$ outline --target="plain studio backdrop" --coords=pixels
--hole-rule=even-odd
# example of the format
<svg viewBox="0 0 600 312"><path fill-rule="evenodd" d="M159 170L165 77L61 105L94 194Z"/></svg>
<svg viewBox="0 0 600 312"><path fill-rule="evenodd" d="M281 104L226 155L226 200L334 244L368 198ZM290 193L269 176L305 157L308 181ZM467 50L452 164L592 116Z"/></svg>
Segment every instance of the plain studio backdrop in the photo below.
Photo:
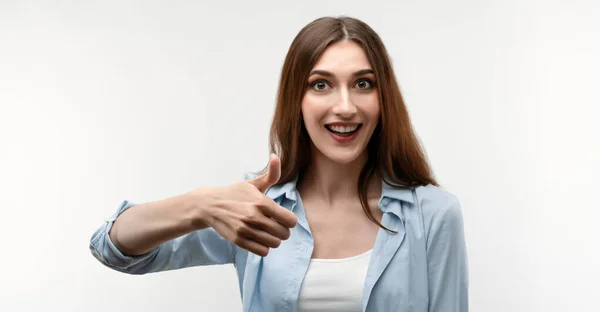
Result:
<svg viewBox="0 0 600 312"><path fill-rule="evenodd" d="M204 186L222 186L241 181L245 172L262 169L268 158L268 134L280 71L288 46L302 26L323 15L347 15L363 19L380 34L390 53L412 119L441 185L458 196L462 202L469 259L471 311L600 311L600 242L599 138L600 4L596 1L463 1L240 1L235 3L223 1L5 1L0 1L0 311L240 311L241 303L233 265L201 267L141 276L125 275L104 267L92 257L88 248L91 235L125 198L137 202L161 199Z"/></svg>

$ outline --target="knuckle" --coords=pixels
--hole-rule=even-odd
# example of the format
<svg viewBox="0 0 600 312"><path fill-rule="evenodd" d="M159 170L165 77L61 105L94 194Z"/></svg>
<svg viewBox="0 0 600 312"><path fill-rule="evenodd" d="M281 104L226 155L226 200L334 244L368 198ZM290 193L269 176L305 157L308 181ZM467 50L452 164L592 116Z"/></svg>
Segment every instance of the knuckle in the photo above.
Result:
<svg viewBox="0 0 600 312"><path fill-rule="evenodd" d="M260 212L257 207L253 205L249 207L248 207L244 213L243 218L242 216L242 221L247 222L254 222L260 219Z"/></svg>
<svg viewBox="0 0 600 312"><path fill-rule="evenodd" d="M233 243L238 246L243 248L243 246L242 246L244 241L241 236L237 235L232 239L232 241Z"/></svg>
<svg viewBox="0 0 600 312"><path fill-rule="evenodd" d="M238 237L243 235L247 235L249 232L249 227L243 223L242 223L238 225L237 225L234 230Z"/></svg>
<svg viewBox="0 0 600 312"><path fill-rule="evenodd" d="M267 201L266 200L262 194L260 194L257 196L252 200L253 206L256 209L258 209L267 205Z"/></svg>

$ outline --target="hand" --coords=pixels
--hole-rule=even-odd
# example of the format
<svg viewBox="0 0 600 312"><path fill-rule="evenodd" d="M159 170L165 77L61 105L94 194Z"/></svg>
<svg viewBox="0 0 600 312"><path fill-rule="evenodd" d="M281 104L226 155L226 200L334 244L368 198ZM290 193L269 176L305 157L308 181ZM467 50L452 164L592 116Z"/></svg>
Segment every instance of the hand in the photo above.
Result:
<svg viewBox="0 0 600 312"><path fill-rule="evenodd" d="M223 237L238 246L260 256L266 256L271 248L277 248L283 240L290 238L290 228L296 227L297 219L296 215L289 210L279 205L263 193L268 188L278 182L281 172L281 166L280 159L275 155L271 155L267 172L257 178L221 188L217 188L212 195L211 206L212 207L208 224Z"/></svg>

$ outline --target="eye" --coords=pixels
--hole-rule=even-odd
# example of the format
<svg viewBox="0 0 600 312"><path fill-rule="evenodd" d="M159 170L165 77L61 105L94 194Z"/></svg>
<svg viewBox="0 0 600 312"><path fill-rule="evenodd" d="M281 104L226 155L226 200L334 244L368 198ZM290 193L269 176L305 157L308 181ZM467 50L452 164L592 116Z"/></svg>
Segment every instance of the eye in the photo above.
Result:
<svg viewBox="0 0 600 312"><path fill-rule="evenodd" d="M355 86L359 89L369 89L373 87L373 82L369 79L362 79L358 81L357 82Z"/></svg>
<svg viewBox="0 0 600 312"><path fill-rule="evenodd" d="M311 86L314 90L319 91L324 91L328 89L330 87L326 81L320 80L314 81L316 82L311 83Z"/></svg>

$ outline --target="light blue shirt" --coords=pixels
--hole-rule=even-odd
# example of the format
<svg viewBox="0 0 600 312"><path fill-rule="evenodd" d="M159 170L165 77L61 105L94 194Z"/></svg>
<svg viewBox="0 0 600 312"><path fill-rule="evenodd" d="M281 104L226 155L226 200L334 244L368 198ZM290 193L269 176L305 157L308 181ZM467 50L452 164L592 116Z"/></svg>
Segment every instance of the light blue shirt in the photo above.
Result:
<svg viewBox="0 0 600 312"><path fill-rule="evenodd" d="M363 290L362 307L363 312L415 311L420 312L468 312L468 278L467 257L460 204L455 196L437 187L431 185L412 188L395 188L382 181L382 192L378 205L383 213L381 223L387 228L399 232L395 234L380 228L377 234ZM124 200L116 213L103 224L91 237L90 248L93 255L103 264L115 270L131 274L143 274L203 265L233 264L236 268L244 312L286 312L297 311L300 287L308 268L314 245L306 214L294 180L285 184L273 186L264 193L273 200L298 215L298 223L291 231L291 236L277 248L271 249L266 257L261 257L238 247L223 238L211 228L196 231L167 242L144 255L132 257L123 255L110 240L108 233L118 215L135 204Z"/></svg>

